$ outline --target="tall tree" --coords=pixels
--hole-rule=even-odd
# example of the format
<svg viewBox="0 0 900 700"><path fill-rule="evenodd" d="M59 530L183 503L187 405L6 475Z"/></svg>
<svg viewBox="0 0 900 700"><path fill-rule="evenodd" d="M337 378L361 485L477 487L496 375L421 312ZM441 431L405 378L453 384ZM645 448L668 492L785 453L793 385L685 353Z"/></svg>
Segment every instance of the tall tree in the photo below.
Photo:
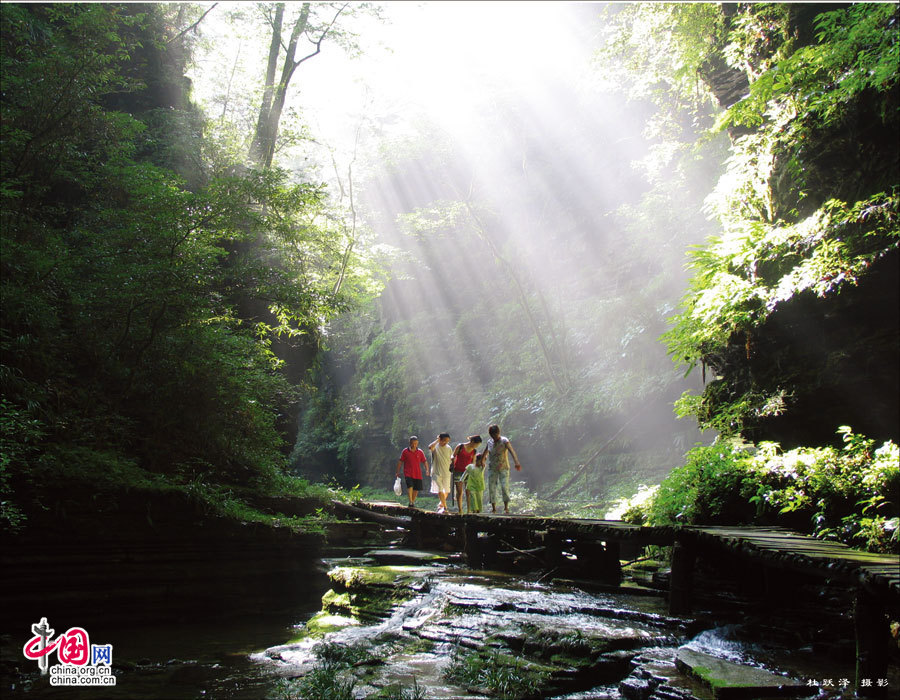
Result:
<svg viewBox="0 0 900 700"><path fill-rule="evenodd" d="M235 296L264 298L279 325L316 326L340 304L332 294L344 251L322 220L326 194L320 185L289 183L286 172L273 168L234 174L238 167L215 169L204 159L202 114L189 100L183 61L189 59L190 30L199 18L183 16L173 29L172 8L161 5L3 3L0 43L3 78L0 133L0 430L0 526L22 520L10 501L38 515L47 490L63 491L76 483L94 495L128 486L182 488L201 498L224 484L245 486L276 474L282 462L279 418L295 397L271 350L271 336L235 319ZM255 236L265 231L267 247L230 268L222 264L227 247ZM344 297L358 286L357 266L350 264L343 283ZM90 512L115 505L115 493L90 505Z"/></svg>
<svg viewBox="0 0 900 700"><path fill-rule="evenodd" d="M304 2L290 27L290 34L285 43L285 2L266 8L266 19L271 28L269 48L264 87L256 128L250 148L250 160L259 167L271 167L274 158L280 123L290 84L298 67L319 54L327 37L336 35L336 25L341 15L347 11L349 3L316 3ZM283 49L284 53L279 72L279 60Z"/></svg>
<svg viewBox="0 0 900 700"><path fill-rule="evenodd" d="M244 226L245 236L226 245L229 255L225 263L229 275L224 291L244 327L264 338L282 373L294 387L305 383L310 361L320 341L320 328L336 310L347 306L358 295L361 267L359 250L351 244L340 250L335 240L346 237L345 227L325 186L320 185L318 206L308 210L309 216L276 229L256 226L250 217ZM249 171L262 182L273 179L306 180L306 175L281 169L277 156L278 150L291 141L284 116L291 103L291 87L296 85L299 67L321 53L327 42L352 52L356 50L356 33L340 25L346 18L372 10L368 4L292 2L254 4L252 12L262 12L267 50L264 59L249 67L251 84L259 89L246 90L244 95L259 94L259 105L252 105L249 98L238 112L245 121L238 127L226 124L230 104L241 100L232 95L232 83L239 61L232 64L219 125L234 134L252 132L249 146L227 143L224 172ZM278 425L283 434L294 434L298 407L293 403L281 412ZM283 304L264 291L274 285L295 298L300 305ZM241 9L229 14L235 21L245 23L249 17ZM265 214L265 202L257 202L253 204ZM264 75L258 76L258 66L264 66Z"/></svg>

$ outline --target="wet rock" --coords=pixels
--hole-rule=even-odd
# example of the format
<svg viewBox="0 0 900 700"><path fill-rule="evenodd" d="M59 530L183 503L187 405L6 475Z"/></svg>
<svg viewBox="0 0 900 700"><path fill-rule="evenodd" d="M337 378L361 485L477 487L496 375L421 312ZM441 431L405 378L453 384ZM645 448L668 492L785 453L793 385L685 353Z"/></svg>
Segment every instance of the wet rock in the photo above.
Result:
<svg viewBox="0 0 900 700"><path fill-rule="evenodd" d="M634 681L645 681L652 690L648 700L697 700L698 697L707 700L711 697L711 693L707 691L695 681L689 679L677 669L674 662L676 650L669 647L657 647L642 650L632 658L631 665L633 670L625 685L643 687L643 683L638 683Z"/></svg>
<svg viewBox="0 0 900 700"><path fill-rule="evenodd" d="M692 675L711 688L717 700L745 699L750 700L772 697L800 697L815 694L816 690L806 686L802 681L779 675L754 667L728 661L685 647L678 649L675 661L677 667L685 673Z"/></svg>
<svg viewBox="0 0 900 700"><path fill-rule="evenodd" d="M632 668L631 661L634 655L628 652L616 652L609 654L604 654L592 661L581 663L576 659L568 659L556 656L551 659L551 663L558 665L570 664L570 667L554 672L552 678L556 685L570 690L581 689L588 689L619 682L628 675Z"/></svg>
<svg viewBox="0 0 900 700"><path fill-rule="evenodd" d="M655 689L651 697L651 700L697 700L696 696L685 690L665 685L661 685Z"/></svg>
<svg viewBox="0 0 900 700"><path fill-rule="evenodd" d="M311 618L306 624L303 636L315 638L320 638L330 633L352 626L359 625L359 621L349 616L332 614L324 610L322 610Z"/></svg>
<svg viewBox="0 0 900 700"><path fill-rule="evenodd" d="M374 587L383 587L396 589L407 588L414 590L422 590L422 580L428 578L429 569L419 566L387 565L379 566L341 566L331 569L328 573L329 579L343 590L353 591Z"/></svg>
<svg viewBox="0 0 900 700"><path fill-rule="evenodd" d="M306 626L308 630L337 619L340 623L319 638L329 644L364 647L378 663L362 662L346 669L357 680L356 692L386 691L399 683L409 690L414 677L427 698L466 698L467 689L483 695L498 694L501 682L519 682L529 674L539 684L536 697L575 695L591 699L640 697L649 700L690 700L695 697L672 680L684 678L674 667L675 645L684 644L684 621L663 615L664 605L655 599L643 598L631 609L627 597L610 598L571 588L563 589L501 576L472 575L438 566L370 565L356 561L354 566L335 566L329 574L334 587L323 599L324 610ZM289 677L308 672L317 666L316 640L309 634L292 644L269 650L257 658L277 665L276 673ZM454 660L469 660L483 670L466 679L444 675ZM378 608L380 619L367 618L365 611ZM345 620L355 620L354 626L341 626Z"/></svg>
<svg viewBox="0 0 900 700"><path fill-rule="evenodd" d="M653 673L643 666L638 666L632 674L620 682L618 686L619 693L627 700L698 700L698 696L685 688L671 685L670 679ZM707 694L699 697L707 698Z"/></svg>
<svg viewBox="0 0 900 700"><path fill-rule="evenodd" d="M620 682L618 688L622 696L628 700L649 700L658 684L648 679L640 678L629 676Z"/></svg>
<svg viewBox="0 0 900 700"><path fill-rule="evenodd" d="M367 552L366 556L371 558L379 564L397 564L401 565L408 564L416 565L417 564L445 562L448 560L446 553L433 552L409 549L380 549Z"/></svg>
<svg viewBox="0 0 900 700"><path fill-rule="evenodd" d="M323 596L323 610L332 614L352 618L364 622L373 622L386 618L397 604L427 590L429 585L428 570L420 567L388 565L386 566L339 566L330 570L327 575L335 586Z"/></svg>

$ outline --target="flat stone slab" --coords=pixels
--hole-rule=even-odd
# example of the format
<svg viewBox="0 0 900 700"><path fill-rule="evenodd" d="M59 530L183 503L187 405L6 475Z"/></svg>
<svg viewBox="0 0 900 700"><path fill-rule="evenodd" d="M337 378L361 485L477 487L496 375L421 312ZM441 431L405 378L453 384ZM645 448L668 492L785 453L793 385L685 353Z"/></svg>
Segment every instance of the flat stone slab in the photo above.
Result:
<svg viewBox="0 0 900 700"><path fill-rule="evenodd" d="M683 672L696 678L711 688L717 700L730 700L735 699L758 700L762 698L795 697L809 696L816 693L817 689L805 685L802 681L779 675L757 668L724 660L686 647L678 648L675 660L676 667Z"/></svg>
<svg viewBox="0 0 900 700"><path fill-rule="evenodd" d="M367 552L365 556L372 559L380 564L418 564L449 561L446 554L419 550L407 549L379 549Z"/></svg>

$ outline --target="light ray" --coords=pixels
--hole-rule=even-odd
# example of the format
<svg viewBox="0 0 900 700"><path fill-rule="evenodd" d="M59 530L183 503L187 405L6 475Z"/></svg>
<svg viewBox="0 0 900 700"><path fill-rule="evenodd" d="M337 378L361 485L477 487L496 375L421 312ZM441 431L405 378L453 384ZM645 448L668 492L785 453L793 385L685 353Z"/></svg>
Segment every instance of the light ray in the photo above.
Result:
<svg viewBox="0 0 900 700"><path fill-rule="evenodd" d="M668 381L678 395L685 386L667 377L665 350L651 335L662 330L661 306L648 291L647 260L662 257L637 249L615 214L623 203L636 204L649 185L631 166L650 152L643 132L643 108L595 90L591 76L598 6L592 3L426 2L385 4L392 23L363 30L364 58L357 63L332 50L309 64L291 104L312 116L317 136L343 154L365 103L367 125L363 159L374 165L371 176L359 181L359 204L379 241L401 251L381 300L382 324L403 341L405 390L423 411L408 426L426 436L446 429L457 438L470 431L484 433L491 416L510 415L559 430L568 458L603 430L614 433L640 403L648 418L631 422L623 437L688 433L683 424L676 426L666 391L650 385ZM412 236L399 217L428 207L439 208L450 202L467 203L454 224ZM660 293L675 303L685 278L679 262L660 284ZM576 427L543 415L549 405L568 411L567 402L581 402ZM677 234L679 246L694 242L689 231ZM533 440L559 446L549 431ZM391 53L376 53L376 42L391 47ZM646 231L646 240L654 242L658 232Z"/></svg>

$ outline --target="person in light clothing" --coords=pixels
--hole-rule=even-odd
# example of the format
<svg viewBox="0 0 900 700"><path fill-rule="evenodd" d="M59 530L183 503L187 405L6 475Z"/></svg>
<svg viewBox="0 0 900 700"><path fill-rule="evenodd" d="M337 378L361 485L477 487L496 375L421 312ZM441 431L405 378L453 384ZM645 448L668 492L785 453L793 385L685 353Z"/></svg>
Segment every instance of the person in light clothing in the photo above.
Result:
<svg viewBox="0 0 900 700"><path fill-rule="evenodd" d="M449 445L451 437L448 433L441 433L428 447L432 455L432 477L437 484L439 500L438 513L444 513L447 509L446 497L450 492L452 480L450 469L450 464L453 450Z"/></svg>
<svg viewBox="0 0 900 700"><path fill-rule="evenodd" d="M521 466L518 457L509 440L501 435L499 426L495 424L489 427L489 437L484 452L487 456L487 464L489 488L489 496L492 508L492 512L496 512L498 496L501 496L504 506L504 513L509 513L509 478L510 468L507 454L512 454L516 471L521 471Z"/></svg>
<svg viewBox="0 0 900 700"><path fill-rule="evenodd" d="M469 464L466 468L466 475L465 479L467 496L467 513L482 513L483 495L485 488L484 472L485 468L485 451L475 457L475 463Z"/></svg>

